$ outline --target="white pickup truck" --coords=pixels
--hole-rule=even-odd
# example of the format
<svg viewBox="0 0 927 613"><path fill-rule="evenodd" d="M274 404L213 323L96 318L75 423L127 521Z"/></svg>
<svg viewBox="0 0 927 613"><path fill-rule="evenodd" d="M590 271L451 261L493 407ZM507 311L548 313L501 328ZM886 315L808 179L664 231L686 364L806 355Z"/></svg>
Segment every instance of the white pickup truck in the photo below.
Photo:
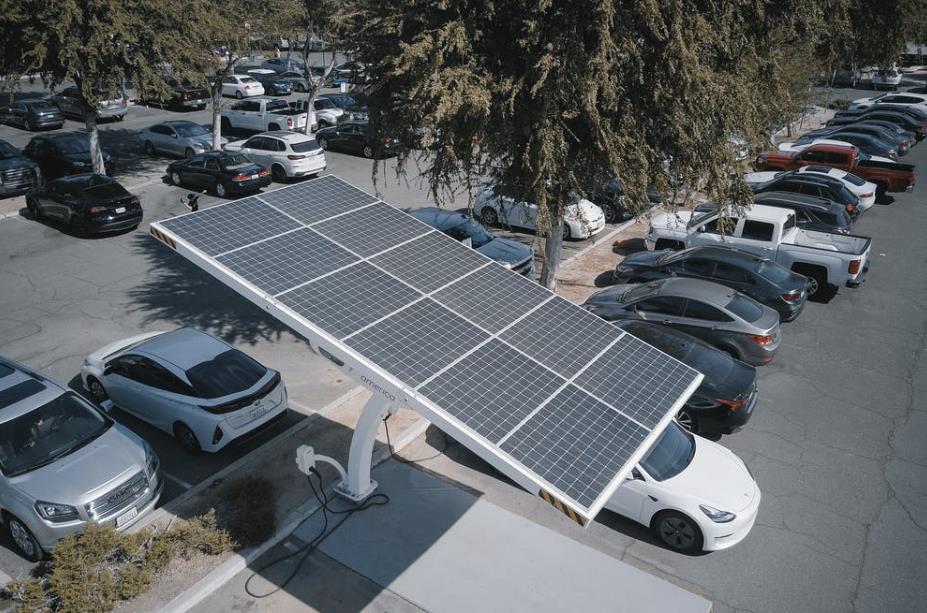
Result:
<svg viewBox="0 0 927 613"><path fill-rule="evenodd" d="M656 249L677 249L700 245L724 245L771 259L800 274L807 276L810 280L809 295L823 295L841 285L856 287L861 284L868 266L871 241L869 237L833 234L797 228L794 210L753 204L744 208L742 213L727 218L728 223L722 228L718 211L704 213L682 212L657 215L652 219L646 241Z"/></svg>
<svg viewBox="0 0 927 613"><path fill-rule="evenodd" d="M234 128L257 131L300 130L306 126L307 114L302 111L291 109L287 101L263 96L258 96L236 102L221 112L221 120L223 130Z"/></svg>

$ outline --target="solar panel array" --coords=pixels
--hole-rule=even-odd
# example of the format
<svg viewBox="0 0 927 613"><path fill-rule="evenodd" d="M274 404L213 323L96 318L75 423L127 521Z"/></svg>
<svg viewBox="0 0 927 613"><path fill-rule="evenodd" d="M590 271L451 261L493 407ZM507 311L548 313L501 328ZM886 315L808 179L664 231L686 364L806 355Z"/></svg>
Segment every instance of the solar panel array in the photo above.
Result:
<svg viewBox="0 0 927 613"><path fill-rule="evenodd" d="M461 428L475 443L490 448L585 515L600 503L650 433L666 418L699 375L696 371L387 204L331 175L156 223L159 230L202 253L265 295L374 365Z"/></svg>

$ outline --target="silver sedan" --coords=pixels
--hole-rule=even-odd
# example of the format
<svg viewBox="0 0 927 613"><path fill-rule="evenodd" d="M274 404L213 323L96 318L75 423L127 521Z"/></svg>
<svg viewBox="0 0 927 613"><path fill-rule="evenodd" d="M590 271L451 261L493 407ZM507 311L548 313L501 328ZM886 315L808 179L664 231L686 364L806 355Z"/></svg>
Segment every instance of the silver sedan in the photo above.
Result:
<svg viewBox="0 0 927 613"><path fill-rule="evenodd" d="M164 122L142 129L139 134L139 141L147 155L154 155L162 153L190 158L195 155L212 149L213 133L202 126L191 121L178 120ZM221 145L227 144L227 139L223 137L219 139Z"/></svg>

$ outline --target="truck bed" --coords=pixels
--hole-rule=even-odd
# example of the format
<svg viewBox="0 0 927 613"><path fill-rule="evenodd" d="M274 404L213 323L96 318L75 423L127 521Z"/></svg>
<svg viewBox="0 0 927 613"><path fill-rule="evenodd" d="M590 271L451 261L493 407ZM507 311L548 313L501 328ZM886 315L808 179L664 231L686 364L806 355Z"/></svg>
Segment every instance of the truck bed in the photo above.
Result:
<svg viewBox="0 0 927 613"><path fill-rule="evenodd" d="M871 160L859 161L857 166L860 167L880 168L890 170L894 170L900 172L909 172L913 173L915 170L915 165L875 161Z"/></svg>
<svg viewBox="0 0 927 613"><path fill-rule="evenodd" d="M871 243L871 238L857 235L846 235L799 229L790 243L799 246L854 255L862 255L868 250Z"/></svg>

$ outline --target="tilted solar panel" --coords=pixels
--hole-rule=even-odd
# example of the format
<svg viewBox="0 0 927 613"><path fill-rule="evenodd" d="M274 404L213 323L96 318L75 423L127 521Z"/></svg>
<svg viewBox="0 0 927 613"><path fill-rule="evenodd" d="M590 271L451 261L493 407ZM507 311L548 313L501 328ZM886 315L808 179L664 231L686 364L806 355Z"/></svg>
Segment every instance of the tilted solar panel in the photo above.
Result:
<svg viewBox="0 0 927 613"><path fill-rule="evenodd" d="M154 236L302 333L372 389L415 408L524 487L536 487L545 500L584 525L599 509L701 381L700 373L387 204L331 175L151 224Z"/></svg>

